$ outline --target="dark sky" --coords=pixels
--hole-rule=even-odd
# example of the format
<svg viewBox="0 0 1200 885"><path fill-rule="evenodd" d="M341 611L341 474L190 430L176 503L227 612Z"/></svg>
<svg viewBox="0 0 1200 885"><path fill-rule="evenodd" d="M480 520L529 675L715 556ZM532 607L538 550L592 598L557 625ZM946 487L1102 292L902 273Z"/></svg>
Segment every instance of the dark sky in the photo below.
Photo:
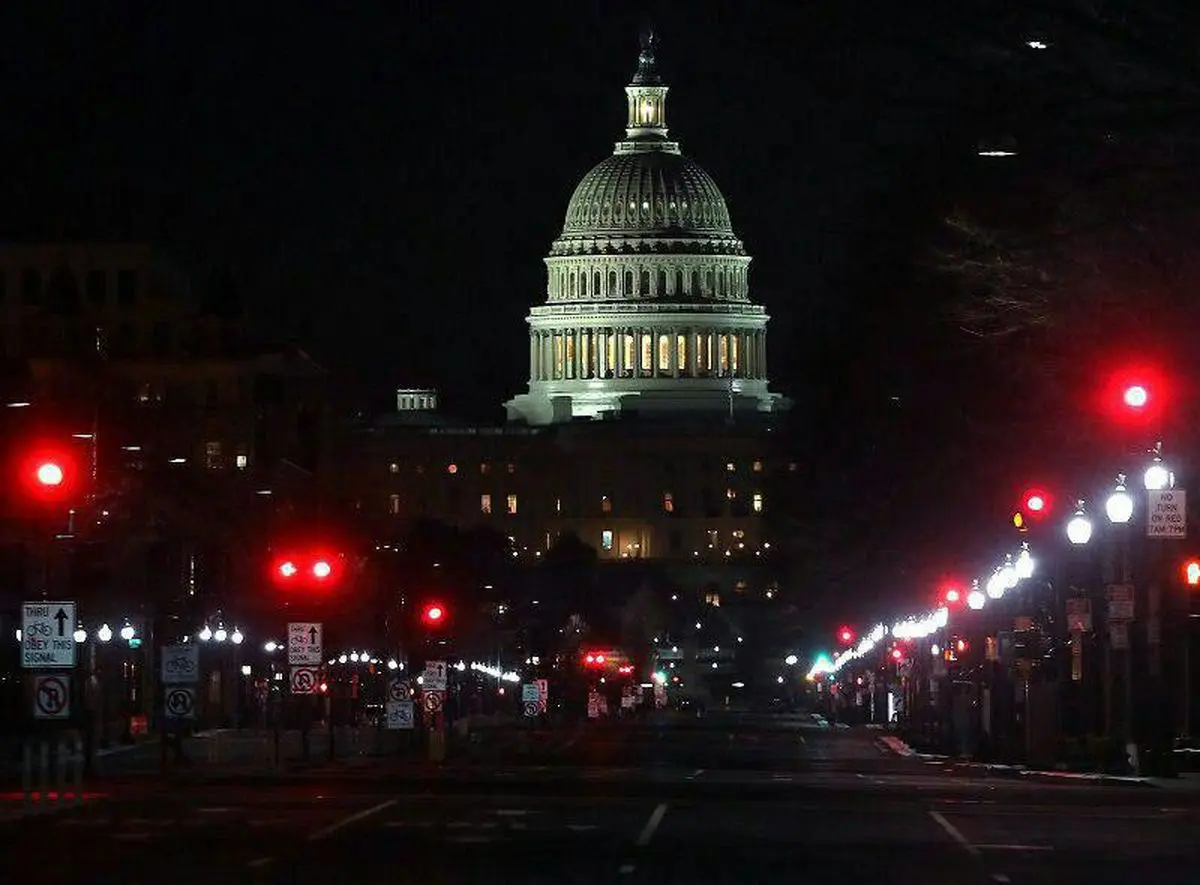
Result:
<svg viewBox="0 0 1200 885"><path fill-rule="evenodd" d="M672 133L721 185L738 231L753 256L752 293L772 314L770 354L775 387L794 397L807 425L815 488L830 490L828 508L873 514L848 521L845 534L901 563L912 521L922 549L960 543L967 509L985 521L1008 491L1003 466L971 449L970 410L1003 411L1005 391L947 321L935 295L914 283L911 267L939 204L972 181L977 120L964 120L951 109L972 83L947 77L936 60L937 22L897 3L727 2L629 3L576 0L541 3L389 2L181 3L142 5L80 3L2 15L0 235L16 238L127 237L150 240L196 274L228 266L263 329L301 342L338 374L377 394L398 385L435 384L451 410L489 415L527 380L525 313L545 292L543 256L559 230L573 185L622 137L625 86L635 68L638 30L650 11L659 33ZM989 377L986 397L970 382Z"/></svg>

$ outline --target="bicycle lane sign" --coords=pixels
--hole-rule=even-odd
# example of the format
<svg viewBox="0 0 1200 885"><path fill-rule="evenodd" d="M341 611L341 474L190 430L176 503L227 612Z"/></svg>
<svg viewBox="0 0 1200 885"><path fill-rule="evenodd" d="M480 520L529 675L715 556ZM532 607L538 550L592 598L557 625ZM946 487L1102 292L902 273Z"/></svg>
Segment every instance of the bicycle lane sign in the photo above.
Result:
<svg viewBox="0 0 1200 885"><path fill-rule="evenodd" d="M199 646L187 644L164 645L161 654L161 678L164 685L193 684L199 681Z"/></svg>

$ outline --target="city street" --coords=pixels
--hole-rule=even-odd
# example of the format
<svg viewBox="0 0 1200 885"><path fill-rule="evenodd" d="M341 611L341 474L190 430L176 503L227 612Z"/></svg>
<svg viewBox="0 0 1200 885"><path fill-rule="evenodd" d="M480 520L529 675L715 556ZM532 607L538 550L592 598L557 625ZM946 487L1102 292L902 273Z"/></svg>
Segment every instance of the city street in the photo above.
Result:
<svg viewBox="0 0 1200 885"><path fill-rule="evenodd" d="M406 875L424 882L506 881L521 882L748 882L780 877L799 882L1050 883L1192 883L1200 858L1200 794L1183 787L1062 785L974 775L884 751L871 732L797 728L796 723L713 719L653 725L614 724L571 736L550 755L576 754L580 764L551 764L534 748L507 764L447 765L434 776L418 765L368 758L341 771L265 779L231 777L177 781L130 777L99 787L82 809L26 817L2 825L4 882L26 879L34 868L40 881L205 882L394 882Z"/></svg>

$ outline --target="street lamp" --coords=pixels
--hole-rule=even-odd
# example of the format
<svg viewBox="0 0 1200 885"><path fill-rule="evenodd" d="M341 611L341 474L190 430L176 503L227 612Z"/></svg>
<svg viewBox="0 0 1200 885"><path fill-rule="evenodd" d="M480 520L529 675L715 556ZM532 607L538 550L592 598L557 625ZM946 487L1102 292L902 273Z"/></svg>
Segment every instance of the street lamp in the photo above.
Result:
<svg viewBox="0 0 1200 885"><path fill-rule="evenodd" d="M974 611L982 610L985 606L987 597L979 588L977 579L973 582L971 591L967 594L967 602L968 608Z"/></svg>
<svg viewBox="0 0 1200 885"><path fill-rule="evenodd" d="M119 634L122 640L128 641L134 638L135 634L135 629L132 625L126 624L121 629Z"/></svg>
<svg viewBox="0 0 1200 885"><path fill-rule="evenodd" d="M74 631L73 638L76 643L84 643L87 639L87 632L81 626Z"/></svg>
<svg viewBox="0 0 1200 885"><path fill-rule="evenodd" d="M1026 580L1033 576L1035 568L1035 563L1027 544L1023 545L1013 565L1018 580Z"/></svg>
<svg viewBox="0 0 1200 885"><path fill-rule="evenodd" d="M1133 514L1134 506L1133 498L1128 493L1124 484L1125 476L1121 473L1117 478L1117 483L1113 491L1106 501L1106 514L1110 522L1114 524L1124 524L1129 522Z"/></svg>
<svg viewBox="0 0 1200 885"><path fill-rule="evenodd" d="M213 632L209 625L206 623L199 633L198 638L202 641L206 642L213 638Z"/></svg>
<svg viewBox="0 0 1200 885"><path fill-rule="evenodd" d="M1170 470L1163 464L1161 455L1162 445L1159 441L1153 449L1153 463L1146 469L1143 478L1145 490L1154 491L1166 489L1174 484L1174 478Z"/></svg>
<svg viewBox="0 0 1200 885"><path fill-rule="evenodd" d="M1084 501L1079 501L1074 514L1068 522L1066 528L1066 533L1069 541L1074 545L1081 546L1089 543L1093 530L1093 525L1084 508Z"/></svg>
<svg viewBox="0 0 1200 885"><path fill-rule="evenodd" d="M791 666L795 666L798 662L798 656L794 654L790 654L785 657L784 661L786 665Z"/></svg>
<svg viewBox="0 0 1200 885"><path fill-rule="evenodd" d="M113 636L113 632L109 625L105 623L99 629L97 635L98 639L103 643L109 642Z"/></svg>
<svg viewBox="0 0 1200 885"><path fill-rule="evenodd" d="M230 641L236 645L240 645L244 640L244 635L239 628L235 627L233 632L230 636Z"/></svg>

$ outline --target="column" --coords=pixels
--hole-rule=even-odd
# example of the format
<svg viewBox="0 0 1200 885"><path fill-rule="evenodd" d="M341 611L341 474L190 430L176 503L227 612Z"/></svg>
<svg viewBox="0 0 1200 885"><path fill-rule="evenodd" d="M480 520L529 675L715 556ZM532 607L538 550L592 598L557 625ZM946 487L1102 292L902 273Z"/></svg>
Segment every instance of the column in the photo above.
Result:
<svg viewBox="0 0 1200 885"><path fill-rule="evenodd" d="M650 353L651 359L651 377L658 378L660 374L659 346L660 342L660 330L656 327L652 327L649 331L651 343Z"/></svg>
<svg viewBox="0 0 1200 885"><path fill-rule="evenodd" d="M530 380L537 380L538 363L537 356L537 341L536 332L531 330L529 337L529 372Z"/></svg>
<svg viewBox="0 0 1200 885"><path fill-rule="evenodd" d="M767 379L768 375L766 340L766 330L764 329L759 332L759 352L760 356L759 367L760 378Z"/></svg>
<svg viewBox="0 0 1200 885"><path fill-rule="evenodd" d="M677 327L671 327L670 332L670 366L673 379L679 379L679 368L678 351L679 331Z"/></svg>
<svg viewBox="0 0 1200 885"><path fill-rule="evenodd" d="M699 365L698 360L700 331L694 327L689 330L688 341L689 376L695 378L699 378Z"/></svg>
<svg viewBox="0 0 1200 885"><path fill-rule="evenodd" d="M624 368L624 353L623 330L615 325L612 329L614 344L614 355L615 359L614 372L614 377L619 378L623 374Z"/></svg>

